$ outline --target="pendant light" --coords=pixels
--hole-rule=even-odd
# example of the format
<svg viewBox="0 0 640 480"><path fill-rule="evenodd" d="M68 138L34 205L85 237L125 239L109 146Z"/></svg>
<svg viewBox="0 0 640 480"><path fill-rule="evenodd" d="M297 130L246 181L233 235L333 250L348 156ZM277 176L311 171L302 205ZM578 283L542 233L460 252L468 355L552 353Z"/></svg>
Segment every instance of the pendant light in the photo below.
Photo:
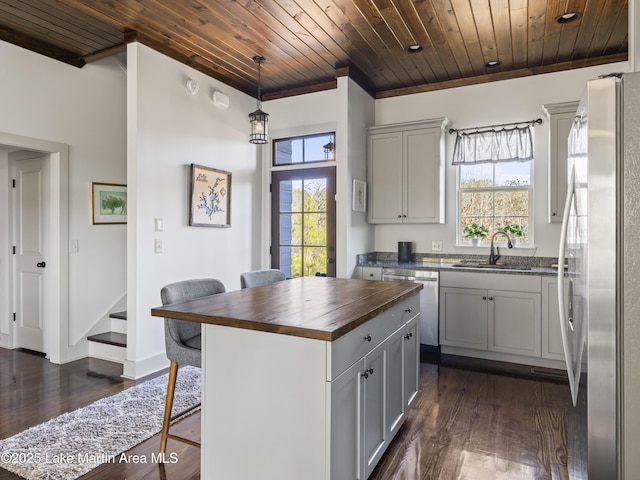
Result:
<svg viewBox="0 0 640 480"><path fill-rule="evenodd" d="M261 56L257 55L253 57L253 61L258 65L258 84L257 105L257 109L253 112L249 114L250 126L250 134L249 141L253 144L264 144L268 142L268 135L267 124L269 115L261 110L261 64L265 62L265 58Z"/></svg>

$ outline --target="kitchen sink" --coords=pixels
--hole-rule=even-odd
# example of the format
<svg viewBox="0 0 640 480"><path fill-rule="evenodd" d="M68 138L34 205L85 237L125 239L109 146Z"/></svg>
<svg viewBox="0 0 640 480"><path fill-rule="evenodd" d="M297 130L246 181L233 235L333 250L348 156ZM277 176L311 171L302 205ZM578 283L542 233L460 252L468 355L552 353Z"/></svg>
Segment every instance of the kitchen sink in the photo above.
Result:
<svg viewBox="0 0 640 480"><path fill-rule="evenodd" d="M452 264L452 267L465 268L474 268L497 269L504 269L522 271L526 271L532 268L528 266L512 265L501 263L494 264L490 264L487 262L480 262L476 263L472 262L462 262L460 263Z"/></svg>

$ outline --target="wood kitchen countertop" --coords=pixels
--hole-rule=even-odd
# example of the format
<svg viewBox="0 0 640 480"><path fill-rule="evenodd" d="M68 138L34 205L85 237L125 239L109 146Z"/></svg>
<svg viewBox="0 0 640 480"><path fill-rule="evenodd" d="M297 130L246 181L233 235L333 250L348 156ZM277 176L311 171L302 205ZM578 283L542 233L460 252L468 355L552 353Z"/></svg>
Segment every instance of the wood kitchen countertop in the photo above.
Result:
<svg viewBox="0 0 640 480"><path fill-rule="evenodd" d="M165 317L202 323L275 333L328 341L333 341L423 288L421 283L376 281L323 277L303 277L262 286L223 293L151 309L152 316Z"/></svg>

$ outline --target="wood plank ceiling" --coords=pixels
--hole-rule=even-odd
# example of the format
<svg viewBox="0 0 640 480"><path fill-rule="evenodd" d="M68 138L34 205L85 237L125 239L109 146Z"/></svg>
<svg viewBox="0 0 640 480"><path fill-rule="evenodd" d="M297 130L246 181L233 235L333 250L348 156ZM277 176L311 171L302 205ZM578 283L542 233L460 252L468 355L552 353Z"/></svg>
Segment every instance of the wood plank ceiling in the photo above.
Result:
<svg viewBox="0 0 640 480"><path fill-rule="evenodd" d="M335 87L337 76L348 74L376 98L414 93L627 60L628 45L628 0L0 0L0 39L78 67L104 56L124 51L127 42L138 41L254 97L257 90L257 66L252 59L255 55L263 55L267 61L262 65L262 91L265 100ZM579 14L576 21L560 24L557 19L569 11ZM412 45L421 45L420 51L410 54L406 48Z"/></svg>

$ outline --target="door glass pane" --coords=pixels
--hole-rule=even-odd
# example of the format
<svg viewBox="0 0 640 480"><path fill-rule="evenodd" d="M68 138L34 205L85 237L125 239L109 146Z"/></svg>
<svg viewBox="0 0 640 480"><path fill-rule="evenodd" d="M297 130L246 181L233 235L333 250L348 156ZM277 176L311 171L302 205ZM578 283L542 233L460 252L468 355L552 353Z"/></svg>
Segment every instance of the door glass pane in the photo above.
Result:
<svg viewBox="0 0 640 480"><path fill-rule="evenodd" d="M321 179L308 179L304 181L304 194L305 198L304 203L304 211L308 212L317 211L326 211L326 201L327 183L326 179L319 178Z"/></svg>
<svg viewBox="0 0 640 480"><path fill-rule="evenodd" d="M289 278L302 277L302 247L280 246L280 270Z"/></svg>
<svg viewBox="0 0 640 480"><path fill-rule="evenodd" d="M311 246L326 245L327 241L327 230L326 213L306 213L304 216L304 246Z"/></svg>
<svg viewBox="0 0 640 480"><path fill-rule="evenodd" d="M291 185L291 202L287 207L293 212L303 212L302 180L295 180L289 182Z"/></svg>
<svg viewBox="0 0 640 480"><path fill-rule="evenodd" d="M326 275L327 255L327 249L323 247L306 247L304 250L304 275L307 276Z"/></svg>

